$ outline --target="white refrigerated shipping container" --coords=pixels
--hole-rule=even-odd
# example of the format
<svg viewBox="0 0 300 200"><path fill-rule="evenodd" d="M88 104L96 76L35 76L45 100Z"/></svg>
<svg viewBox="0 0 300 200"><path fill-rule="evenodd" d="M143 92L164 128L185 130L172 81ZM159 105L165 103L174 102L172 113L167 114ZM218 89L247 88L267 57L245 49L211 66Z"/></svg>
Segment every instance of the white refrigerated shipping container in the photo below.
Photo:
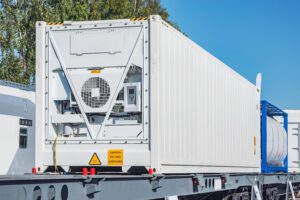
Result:
<svg viewBox="0 0 300 200"><path fill-rule="evenodd" d="M299 155L300 139L299 135L300 133L300 110L285 110L286 113L288 113L288 168L289 172L300 172L300 153Z"/></svg>
<svg viewBox="0 0 300 200"><path fill-rule="evenodd" d="M36 76L37 88L36 137L37 141L36 166L45 169L50 166L60 166L67 171L79 166L122 166L124 171L133 166L140 166L153 169L157 173L180 173L247 172L260 172L260 99L259 88L237 73L157 16L150 16L150 19L134 20L117 20L82 22L66 22L62 25L37 21L37 57Z"/></svg>

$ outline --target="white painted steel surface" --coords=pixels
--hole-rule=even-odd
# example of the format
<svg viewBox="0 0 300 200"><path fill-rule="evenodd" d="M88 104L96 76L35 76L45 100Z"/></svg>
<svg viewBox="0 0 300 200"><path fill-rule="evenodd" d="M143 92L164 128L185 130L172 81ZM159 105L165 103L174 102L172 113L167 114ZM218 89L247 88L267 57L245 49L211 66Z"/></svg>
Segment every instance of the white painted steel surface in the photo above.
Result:
<svg viewBox="0 0 300 200"><path fill-rule="evenodd" d="M267 161L270 166L282 166L285 158L287 154L287 134L285 130L282 125L278 121L273 118L267 116Z"/></svg>
<svg viewBox="0 0 300 200"><path fill-rule="evenodd" d="M114 20L103 23L78 22L65 26L48 26L43 22L37 23L37 97L37 142L37 158L36 166L44 168L53 164L53 141L55 137L55 128L47 128L49 119L59 122L78 119L78 115L62 120L57 114L53 99L65 101L69 94L65 91L76 91L76 87L70 89L67 82L58 82L53 79L59 79L54 68L62 68L64 73L69 72L70 76L63 80L69 79L78 84L72 73L80 68L97 66L126 67L132 61L135 65L143 66L143 73L141 85L142 97L142 109L143 117L141 126L144 134L139 138L130 139L134 125L120 127L108 125L102 129L111 134L106 138L101 134L96 138L79 139L73 138L59 138L59 144L57 150L58 165L68 168L70 166L86 166L93 153L97 152L103 165L107 166L107 150L112 149L124 149L124 166L143 166L155 168L157 173L228 172L260 172L260 99L259 90L251 83L166 23L157 16L151 16L149 21L135 21ZM80 43L75 42L75 32L95 30L101 28L109 30L102 33L107 36L109 41L121 41L127 45L115 46L122 50L116 52L112 45L93 33L91 36L109 46L107 51L104 44L101 48L94 45L91 53L87 46L80 50ZM130 34L130 41L134 41L131 37L136 34L135 28L139 25L144 28L141 37L142 43L137 42L136 52L132 50L132 56L126 57L132 44L124 38L120 40L111 36L119 37L116 32L123 28L125 32L130 29L134 34ZM66 42L70 34L76 48L70 50ZM90 39L85 38L86 42L91 43ZM95 54L101 53L102 59ZM50 73L49 83L47 73Z"/></svg>
<svg viewBox="0 0 300 200"><path fill-rule="evenodd" d="M1 137L0 144L1 148L0 159L0 175L9 174L19 174L30 173L31 169L34 165L34 123L32 126L28 126L20 125L19 122L20 119L29 119L34 121L35 112L35 106L34 104L35 100L34 91L24 85L4 81L0 81L0 121ZM20 128L26 128L28 137L27 138L27 148L19 148L19 140Z"/></svg>
<svg viewBox="0 0 300 200"><path fill-rule="evenodd" d="M299 155L300 139L299 135L300 133L300 110L285 110L286 113L288 113L288 168L289 172L300 172L300 153Z"/></svg>
<svg viewBox="0 0 300 200"><path fill-rule="evenodd" d="M260 172L260 118L259 93L255 86L230 68L159 18L156 16L151 19L150 25L151 51L151 96L151 139L152 155L151 160L159 172L179 173L184 172Z"/></svg>

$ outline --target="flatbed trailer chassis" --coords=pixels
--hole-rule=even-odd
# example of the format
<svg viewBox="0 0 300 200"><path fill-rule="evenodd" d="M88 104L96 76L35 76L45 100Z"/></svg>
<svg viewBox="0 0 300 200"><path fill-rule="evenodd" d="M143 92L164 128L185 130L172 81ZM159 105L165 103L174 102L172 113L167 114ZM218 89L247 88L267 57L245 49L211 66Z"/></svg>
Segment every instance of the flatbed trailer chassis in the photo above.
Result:
<svg viewBox="0 0 300 200"><path fill-rule="evenodd" d="M6 176L0 176L0 199L19 200L38 200L42 199L51 200L68 200L80 199L115 200L154 199L182 199L186 200L195 199L222 199L226 200L249 199L296 199L300 184L300 174L198 174L166 175L110 175L106 174L86 176L80 175L53 175L38 174L34 175Z"/></svg>

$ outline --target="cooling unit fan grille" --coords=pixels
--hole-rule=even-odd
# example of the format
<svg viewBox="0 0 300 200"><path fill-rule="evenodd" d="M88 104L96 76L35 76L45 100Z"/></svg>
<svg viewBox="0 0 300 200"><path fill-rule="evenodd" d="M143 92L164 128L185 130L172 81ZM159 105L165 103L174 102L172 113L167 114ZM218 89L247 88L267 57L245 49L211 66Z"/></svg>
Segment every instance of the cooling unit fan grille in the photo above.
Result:
<svg viewBox="0 0 300 200"><path fill-rule="evenodd" d="M110 96L110 88L108 82L103 79L99 77L92 77L94 78L89 78L84 84L82 87L81 93L81 97L87 106L94 108L99 108L105 105L107 102Z"/></svg>

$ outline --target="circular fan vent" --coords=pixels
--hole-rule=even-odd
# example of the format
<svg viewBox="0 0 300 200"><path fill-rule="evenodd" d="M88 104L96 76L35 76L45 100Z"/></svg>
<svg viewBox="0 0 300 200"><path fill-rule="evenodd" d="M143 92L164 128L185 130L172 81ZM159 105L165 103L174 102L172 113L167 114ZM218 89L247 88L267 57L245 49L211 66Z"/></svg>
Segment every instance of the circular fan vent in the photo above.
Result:
<svg viewBox="0 0 300 200"><path fill-rule="evenodd" d="M82 99L85 103L87 105L93 108L99 108L106 104L110 96L110 88L108 84L104 79L98 77L94 77L87 80L82 87L81 94Z"/></svg>

